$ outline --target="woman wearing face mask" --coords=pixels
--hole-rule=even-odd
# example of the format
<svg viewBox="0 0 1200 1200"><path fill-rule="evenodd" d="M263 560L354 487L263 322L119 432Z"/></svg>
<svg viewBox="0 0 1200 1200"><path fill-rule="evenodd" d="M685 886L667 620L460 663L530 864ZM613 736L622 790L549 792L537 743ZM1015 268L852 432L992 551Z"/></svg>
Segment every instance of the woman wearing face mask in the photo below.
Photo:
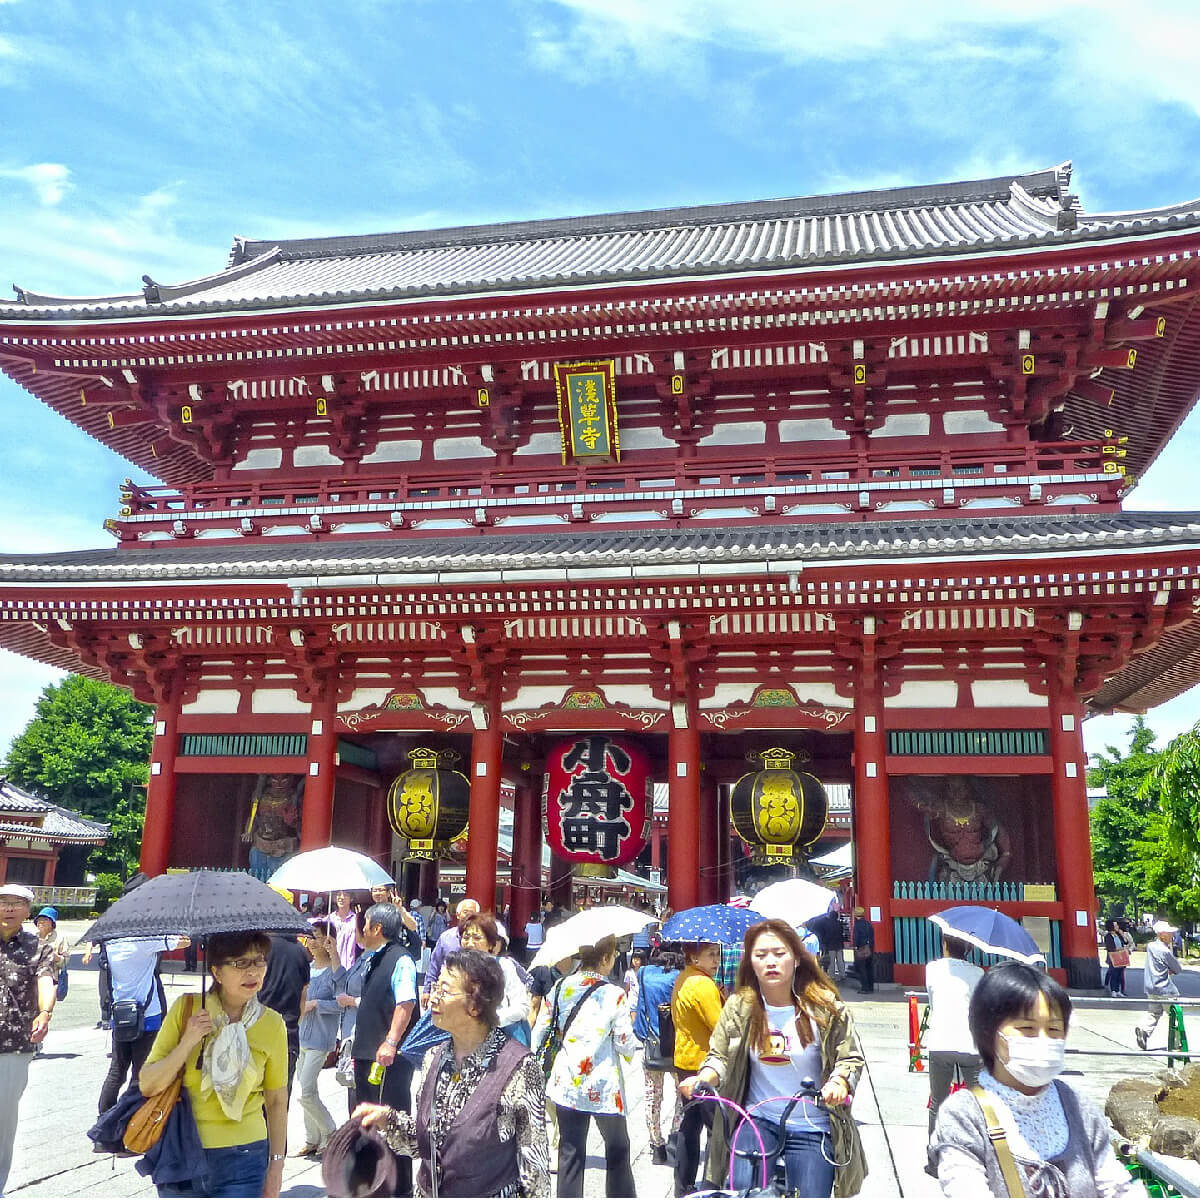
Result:
<svg viewBox="0 0 1200 1200"><path fill-rule="evenodd" d="M969 1007L970 1028L984 1066L976 1089L954 1092L940 1107L930 1151L944 1195L1096 1196L1101 1197L1145 1196L1141 1183L1134 1182L1115 1156L1105 1118L1091 1103L1056 1078L1062 1070L1072 1002L1064 989L1047 974L1023 963L1007 962L991 969L978 984ZM989 1124L1000 1126L1004 1140L994 1144L988 1133Z"/></svg>

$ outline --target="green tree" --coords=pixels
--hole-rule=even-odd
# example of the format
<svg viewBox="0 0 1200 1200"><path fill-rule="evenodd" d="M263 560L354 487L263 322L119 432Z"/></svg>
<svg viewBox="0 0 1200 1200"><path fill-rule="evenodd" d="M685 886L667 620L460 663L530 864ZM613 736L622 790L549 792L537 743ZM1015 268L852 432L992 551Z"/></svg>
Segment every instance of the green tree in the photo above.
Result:
<svg viewBox="0 0 1200 1200"><path fill-rule="evenodd" d="M1200 855L1200 832L1197 827L1200 810L1200 722L1191 729L1175 738L1161 755L1144 784L1144 790L1158 798L1165 818L1163 832L1174 847Z"/></svg>
<svg viewBox="0 0 1200 1200"><path fill-rule="evenodd" d="M116 873L123 880L136 870L144 821L144 795L153 736L152 709L116 686L73 674L60 683L47 686L38 700L33 718L11 746L5 768L8 778L44 799L110 825L110 839L91 854L88 865L95 871Z"/></svg>
<svg viewBox="0 0 1200 1200"><path fill-rule="evenodd" d="M1115 747L1109 745L1087 774L1088 786L1105 788L1107 795L1096 804L1091 813L1093 864L1096 890L1107 902L1119 902L1136 909L1140 900L1150 900L1142 843L1146 837L1148 821L1159 810L1157 790L1145 786L1162 754L1154 749L1155 734L1138 715L1129 731L1130 740L1128 752L1124 755Z"/></svg>

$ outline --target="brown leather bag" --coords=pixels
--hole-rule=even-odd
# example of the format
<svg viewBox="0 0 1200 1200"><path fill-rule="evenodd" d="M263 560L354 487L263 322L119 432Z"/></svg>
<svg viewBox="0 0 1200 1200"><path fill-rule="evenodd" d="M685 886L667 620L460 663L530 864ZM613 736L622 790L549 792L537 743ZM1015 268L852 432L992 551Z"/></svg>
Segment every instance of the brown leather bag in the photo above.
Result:
<svg viewBox="0 0 1200 1200"><path fill-rule="evenodd" d="M145 1099L128 1120L123 1139L126 1149L135 1154L145 1154L161 1137L168 1119L179 1097L186 1066L182 1068L167 1086L159 1092ZM194 995L184 997L184 1005L181 1029L185 1028L192 1015Z"/></svg>

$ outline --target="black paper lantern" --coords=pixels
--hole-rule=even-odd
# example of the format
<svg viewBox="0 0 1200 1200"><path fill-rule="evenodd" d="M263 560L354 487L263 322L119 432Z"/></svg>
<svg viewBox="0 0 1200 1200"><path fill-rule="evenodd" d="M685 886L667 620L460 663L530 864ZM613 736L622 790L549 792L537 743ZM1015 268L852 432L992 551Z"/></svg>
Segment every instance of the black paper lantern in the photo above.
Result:
<svg viewBox="0 0 1200 1200"><path fill-rule="evenodd" d="M468 823L470 783L466 776L443 765L457 759L457 755L419 747L408 753L413 766L393 781L387 794L387 813L392 830L409 840L407 858L430 860L450 857L450 843L462 835Z"/></svg>
<svg viewBox="0 0 1200 1200"><path fill-rule="evenodd" d="M825 788L814 775L792 770L793 752L776 747L756 755L763 763L763 769L743 775L734 786L731 795L731 818L738 835L751 846L755 864L795 863L798 849L805 850L815 842L825 827L828 806Z"/></svg>

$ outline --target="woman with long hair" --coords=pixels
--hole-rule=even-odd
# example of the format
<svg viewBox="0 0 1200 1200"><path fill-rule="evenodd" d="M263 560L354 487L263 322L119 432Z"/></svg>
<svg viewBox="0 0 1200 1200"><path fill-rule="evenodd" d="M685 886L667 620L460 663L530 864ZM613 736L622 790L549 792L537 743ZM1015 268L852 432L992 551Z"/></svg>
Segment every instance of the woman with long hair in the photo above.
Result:
<svg viewBox="0 0 1200 1200"><path fill-rule="evenodd" d="M821 1104L809 1099L795 1107L787 1122L784 1158L788 1192L806 1196L852 1195L858 1191L867 1172L863 1150L849 1107L864 1060L852 1020L834 985L788 922L775 919L759 923L747 930L735 993L728 999L711 1037L709 1052L697 1073L681 1082L680 1092L690 1099L697 1083L705 1083L754 1113L769 1131L783 1113L786 1098L797 1094L806 1078L818 1084ZM729 1149L724 1123L717 1121L710 1135L708 1177L717 1188L723 1185L728 1167ZM754 1131L746 1127L738 1133L737 1149L757 1149ZM734 1188L752 1183L749 1165L740 1161Z"/></svg>

